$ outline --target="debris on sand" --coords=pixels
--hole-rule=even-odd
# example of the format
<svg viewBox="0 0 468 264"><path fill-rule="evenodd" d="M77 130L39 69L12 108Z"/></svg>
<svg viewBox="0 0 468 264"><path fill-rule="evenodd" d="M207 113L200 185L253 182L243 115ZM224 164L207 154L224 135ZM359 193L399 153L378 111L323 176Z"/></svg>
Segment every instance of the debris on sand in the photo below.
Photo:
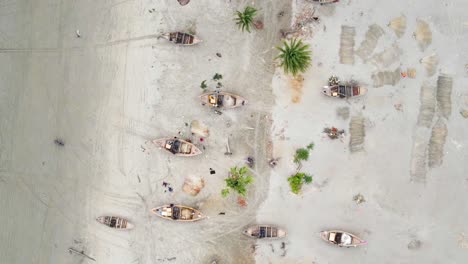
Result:
<svg viewBox="0 0 468 264"><path fill-rule="evenodd" d="M183 6L187 5L190 1L191 0L177 0L181 6Z"/></svg>
<svg viewBox="0 0 468 264"><path fill-rule="evenodd" d="M415 79L416 77L416 69L414 68L408 68L407 71L408 77L412 79Z"/></svg>
<svg viewBox="0 0 468 264"><path fill-rule="evenodd" d="M350 125L350 144L349 142L351 152L354 152L361 151L364 149L365 127L364 122L364 118L359 116L355 116L351 118Z"/></svg>
<svg viewBox="0 0 468 264"><path fill-rule="evenodd" d="M438 77L437 84L437 96L436 94L438 111L442 114L442 116L448 119L450 117L452 104L451 99L453 80L451 79L453 78L446 75L441 75Z"/></svg>
<svg viewBox="0 0 468 264"><path fill-rule="evenodd" d="M316 11L315 8L305 7L304 7L300 13L295 17L294 22L292 29L292 31L290 35L293 37L308 37L312 35L313 30L312 23L316 23L319 22L315 18L316 16L314 15Z"/></svg>
<svg viewBox="0 0 468 264"><path fill-rule="evenodd" d="M438 58L434 52L432 55L430 55L423 57L420 61L420 62L424 67L426 70L426 72L429 77L434 75L437 67L438 65Z"/></svg>
<svg viewBox="0 0 468 264"><path fill-rule="evenodd" d="M395 110L399 111L403 111L403 104L401 103L398 103L394 104L394 106Z"/></svg>
<svg viewBox="0 0 468 264"><path fill-rule="evenodd" d="M190 195L195 196L205 187L205 183L203 178L195 176L188 176L190 177L186 177L184 183L183 187L183 191Z"/></svg>
<svg viewBox="0 0 468 264"><path fill-rule="evenodd" d="M360 204L366 202L366 201L363 195L359 193L360 194L358 194L354 196L353 195L353 200L354 202L355 200L356 204Z"/></svg>
<svg viewBox="0 0 468 264"><path fill-rule="evenodd" d="M460 114L463 116L461 117L468 118L468 110L466 109L461 109L460 112Z"/></svg>
<svg viewBox="0 0 468 264"><path fill-rule="evenodd" d="M354 47L355 43L354 38L356 34L355 29L354 27L346 26L343 25L341 28L341 37L339 55L341 64L354 64Z"/></svg>
<svg viewBox="0 0 468 264"><path fill-rule="evenodd" d="M331 86L339 85L340 83L340 79L335 75L333 75L329 77L328 81L328 85Z"/></svg>
<svg viewBox="0 0 468 264"><path fill-rule="evenodd" d="M349 107L340 107L338 108L337 108L336 112L337 116L343 119L343 120L347 120L348 119L350 115L350 111Z"/></svg>
<svg viewBox="0 0 468 264"><path fill-rule="evenodd" d="M191 127L191 133L201 137L208 137L209 135L209 130L207 126L201 122L197 120L193 120L190 125Z"/></svg>
<svg viewBox="0 0 468 264"><path fill-rule="evenodd" d="M276 167L277 163L278 165L279 158L273 158L269 160L269 166L272 168Z"/></svg>
<svg viewBox="0 0 468 264"><path fill-rule="evenodd" d="M422 246L422 242L419 240L414 239L414 240L411 241L407 246L408 249L411 250L416 250L420 248Z"/></svg>
<svg viewBox="0 0 468 264"><path fill-rule="evenodd" d="M54 140L54 143L58 146L65 146L65 144L63 140L58 138Z"/></svg>
<svg viewBox="0 0 468 264"><path fill-rule="evenodd" d="M249 168L253 168L255 163L254 162L254 158L249 156L248 158L247 156L246 163L247 164Z"/></svg>
<svg viewBox="0 0 468 264"><path fill-rule="evenodd" d="M237 200L238 205L240 205L242 207L246 207L248 204L246 200L247 199L242 198L244 197L239 196Z"/></svg>
<svg viewBox="0 0 468 264"><path fill-rule="evenodd" d="M442 119L440 118L435 125L432 130L431 137L429 142L428 155L428 164L430 168L434 168L440 166L443 161L444 152L444 148L448 131L446 125Z"/></svg>
<svg viewBox="0 0 468 264"><path fill-rule="evenodd" d="M373 81L373 85L376 87L381 87L385 85L392 85L392 86L399 82L401 78L400 74L401 70L402 69L398 68L393 71L384 71L378 72L372 75L371 77Z"/></svg>
<svg viewBox="0 0 468 264"><path fill-rule="evenodd" d="M420 107L417 124L419 126L429 128L432 124L435 111L436 100L435 99L435 89L427 83L424 83L421 88L420 101Z"/></svg>
<svg viewBox="0 0 468 264"><path fill-rule="evenodd" d="M360 46L357 50L356 53L362 60L366 60L374 51L377 45L378 40L382 37L385 32L384 31L381 27L376 24L372 24L367 31L365 37Z"/></svg>
<svg viewBox="0 0 468 264"><path fill-rule="evenodd" d="M258 30L262 30L264 27L264 23L260 20L258 20L253 23L254 27Z"/></svg>
<svg viewBox="0 0 468 264"><path fill-rule="evenodd" d="M344 136L345 132L345 130L340 130L335 127L326 127L325 129L324 127L323 133L326 133L329 138L331 139L335 139L342 138Z"/></svg>
<svg viewBox="0 0 468 264"><path fill-rule="evenodd" d="M417 28L413 35L418 43L419 47L423 52L432 42L432 33L431 31L428 23L420 19L417 19Z"/></svg>
<svg viewBox="0 0 468 264"><path fill-rule="evenodd" d="M376 54L370 58L370 62L376 65L380 66L387 67L396 62L399 61L400 55L401 53L402 55L402 51L399 46L395 43L390 47L386 48L385 50L381 52Z"/></svg>
<svg viewBox="0 0 468 264"><path fill-rule="evenodd" d="M401 38L404 34L406 30L406 18L403 14L402 16L396 18L390 21L390 22L388 25L395 33L398 38Z"/></svg>

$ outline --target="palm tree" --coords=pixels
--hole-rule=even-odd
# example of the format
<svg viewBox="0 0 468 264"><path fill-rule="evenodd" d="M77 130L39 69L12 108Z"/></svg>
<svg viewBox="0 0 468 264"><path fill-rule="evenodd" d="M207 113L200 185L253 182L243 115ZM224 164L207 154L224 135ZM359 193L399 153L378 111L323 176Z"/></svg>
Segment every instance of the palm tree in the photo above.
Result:
<svg viewBox="0 0 468 264"><path fill-rule="evenodd" d="M286 74L290 73L295 77L298 73L305 72L311 64L311 52L308 44L303 44L302 40L293 39L289 42L283 41L284 47L276 47L281 53L275 58L281 60L280 64L283 68Z"/></svg>
<svg viewBox="0 0 468 264"><path fill-rule="evenodd" d="M230 189L234 190L236 192L241 196L245 196L247 191L247 186L252 183L254 179L253 178L252 176L247 174L248 172L248 168L244 166L245 167L243 167L239 169L237 167L233 167L230 169L230 173L229 177L225 179L226 184L227 188L223 189L221 192L222 196L225 197L230 193Z"/></svg>
<svg viewBox="0 0 468 264"><path fill-rule="evenodd" d="M235 19L236 23L242 31L246 30L247 32L251 32L250 30L253 23L253 20L258 10L253 7L249 6L247 6L244 10L243 12L237 11L237 16Z"/></svg>

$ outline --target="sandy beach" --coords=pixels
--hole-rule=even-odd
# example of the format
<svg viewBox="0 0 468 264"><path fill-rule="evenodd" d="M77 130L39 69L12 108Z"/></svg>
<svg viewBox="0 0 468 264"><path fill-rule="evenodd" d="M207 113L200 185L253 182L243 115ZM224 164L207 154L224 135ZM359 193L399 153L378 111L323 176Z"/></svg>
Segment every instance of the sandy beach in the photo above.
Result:
<svg viewBox="0 0 468 264"><path fill-rule="evenodd" d="M468 1L460 0L442 2L433 0L397 1L345 0L322 6L303 0L283 1L199 0L182 7L176 0L40 1L2 1L0 15L0 177L0 264L83 263L374 263L465 263L468 255L467 195L468 121L460 112L468 111L468 51L465 47L468 40ZM274 63L282 32L302 38L312 49L312 65L298 82L287 76ZM205 79L211 91L217 84L210 79L217 73L222 75L222 90L239 94L248 99L248 105L217 114L199 103L200 85ZM248 205L240 208L235 194L223 199L220 193L231 166L244 166L247 156L256 161L251 171L255 181L246 198ZM183 204L199 208L208 218L197 222L182 224L158 218L150 212L151 208L170 203ZM333 73L345 81L354 80L369 90L367 96L345 100L326 97L319 92ZM313 175L313 183L304 187L299 195L292 194L286 178L295 173L294 151L314 142L314 148L301 170ZM191 140L204 154L192 158L177 157L157 148L150 140L174 136ZM345 229L369 241L367 246L350 249L337 248L321 240L317 233L327 229ZM285 239L270 241L254 241L242 235L243 228L254 223L276 224L289 232ZM235 26L234 13L248 5L255 6L266 28L243 33ZM176 46L157 36L170 31L191 31L204 41L198 45L187 47ZM130 231L116 231L97 223L94 218L102 215L116 215L129 219L136 227ZM196 197L182 191L185 177L202 177L206 185ZM191 134L190 125L195 119L209 128L209 136L202 139ZM321 131L330 125L346 130L344 138L332 141ZM412 35L422 23L431 31L431 40L420 44ZM405 16L407 23L404 32L396 33L388 25L394 18ZM437 59L431 74L419 60L429 57ZM399 74L413 68L417 72L415 78L403 77ZM280 159L273 170L267 165L272 156ZM352 198L359 193L366 201L358 205ZM70 248L83 252L92 259L69 252ZM319 20L302 20L309 11ZM228 139L233 155L224 155ZM296 22L303 22L296 33L290 29ZM168 182L172 192L162 184Z"/></svg>
<svg viewBox="0 0 468 264"><path fill-rule="evenodd" d="M285 241L259 243L256 259L258 263L464 263L468 254L465 235L468 227L464 220L467 216L466 195L468 186L465 161L468 155L467 120L460 115L460 110L466 108L467 98L466 82L468 77L465 66L468 60L468 54L464 44L468 39L467 15L460 10L468 8L466 1L453 1L445 3L433 1L341 1L333 6L316 6L321 23L312 25L313 36L307 39L313 52L313 66L304 76L303 88L300 93L278 69L273 80L273 89L276 96L273 129L274 155L280 157L282 161L272 173L269 194L257 217L257 222L267 222L286 227L290 233ZM328 77L333 74L338 75L343 80L355 80L370 90L364 98L341 100L320 95L320 87L327 84ZM296 171L292 159L295 149L307 146L311 141L316 144L309 161L303 163L302 171L313 174L313 184L305 186L301 195L297 196L291 193L285 179ZM317 232L328 229L344 229L359 235L368 241L368 246L356 249L342 249L323 242ZM434 99L431 113L422 97L422 87L429 87L436 97L444 87L438 82L446 75L453 81L450 104L445 111L443 100ZM355 28L353 64L343 64L339 53L343 26ZM398 78L395 85L381 85L372 76L384 71L393 71L399 69L416 68L416 78ZM413 35L417 26L417 18L427 22L432 32L432 43L422 52ZM364 142L359 151L352 152L350 128L354 120L364 119ZM391 20L402 15L408 20L406 30L400 39L388 25ZM439 61L433 76L429 77L419 59L435 53ZM331 140L322 132L323 128L332 126L346 130L344 140ZM297 15L310 7L310 3L294 1ZM366 39L366 34L372 25L377 25L383 32ZM344 118L336 113L341 108L349 108L349 118ZM352 198L361 193L366 201L358 205ZM398 51L388 56L379 55L396 47ZM437 139L439 129L446 133L446 139ZM292 103L299 93L300 103ZM442 149L438 155L437 146Z"/></svg>

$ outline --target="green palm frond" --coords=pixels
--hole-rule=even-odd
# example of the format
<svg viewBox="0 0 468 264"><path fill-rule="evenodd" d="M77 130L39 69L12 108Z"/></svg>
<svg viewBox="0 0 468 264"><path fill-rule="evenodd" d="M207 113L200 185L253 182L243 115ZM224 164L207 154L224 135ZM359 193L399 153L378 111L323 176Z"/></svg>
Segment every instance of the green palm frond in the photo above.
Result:
<svg viewBox="0 0 468 264"><path fill-rule="evenodd" d="M290 73L294 76L300 73L304 73L308 68L311 64L311 52L308 44L303 44L301 40L293 39L288 42L283 40L283 47L276 47L281 53L275 58L280 60L280 66L282 66L286 74Z"/></svg>
<svg viewBox="0 0 468 264"><path fill-rule="evenodd" d="M251 32L251 27L253 23L253 20L256 15L257 11L258 10L253 7L249 6L247 6L244 10L243 12L237 11L236 13L237 17L235 19L236 23L241 30L244 31Z"/></svg>

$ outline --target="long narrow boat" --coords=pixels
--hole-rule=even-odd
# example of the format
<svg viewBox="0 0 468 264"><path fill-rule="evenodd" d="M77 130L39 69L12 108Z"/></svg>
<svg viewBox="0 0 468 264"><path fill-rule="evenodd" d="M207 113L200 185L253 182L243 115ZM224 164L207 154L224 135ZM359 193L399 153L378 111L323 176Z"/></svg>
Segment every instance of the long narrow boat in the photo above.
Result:
<svg viewBox="0 0 468 264"><path fill-rule="evenodd" d="M168 32L170 33L165 33L160 36L162 38L166 39L175 44L188 46L197 44L202 42L202 40L193 35L188 33L178 32Z"/></svg>
<svg viewBox="0 0 468 264"><path fill-rule="evenodd" d="M256 225L249 227L243 231L243 234L247 236L252 238L263 239L271 239L282 238L286 236L286 231L275 226L269 225Z"/></svg>
<svg viewBox="0 0 468 264"><path fill-rule="evenodd" d="M155 208L151 210L154 214L162 218L169 220L185 222L191 222L200 220L206 217L199 211L191 207L182 205L177 205L171 204L169 205L165 205Z"/></svg>
<svg viewBox="0 0 468 264"><path fill-rule="evenodd" d="M360 238L355 235L345 231L339 230L331 230L327 231L324 231L320 232L320 237L327 242L336 245L340 247L355 247L368 244L367 243L367 242Z"/></svg>
<svg viewBox="0 0 468 264"><path fill-rule="evenodd" d="M193 144L187 141L181 139L175 138L160 138L162 139L158 139L151 141L156 145L177 156L193 156L198 155L202 153L200 149L198 148Z"/></svg>
<svg viewBox="0 0 468 264"><path fill-rule="evenodd" d="M324 86L322 89L322 93L325 95L332 97L341 98L345 98L358 97L366 94L368 90L357 85L335 85L331 86Z"/></svg>
<svg viewBox="0 0 468 264"><path fill-rule="evenodd" d="M213 91L215 92L210 92L202 94L200 97L201 101L202 101L202 105L207 105L214 108L222 108L226 109L239 107L244 105L247 104L247 100L243 97L232 93L226 92L219 92Z"/></svg>
<svg viewBox="0 0 468 264"><path fill-rule="evenodd" d="M134 225L132 224L126 219L120 217L114 216L101 216L95 219L97 220L97 221L109 227L117 229L130 229L134 228Z"/></svg>

